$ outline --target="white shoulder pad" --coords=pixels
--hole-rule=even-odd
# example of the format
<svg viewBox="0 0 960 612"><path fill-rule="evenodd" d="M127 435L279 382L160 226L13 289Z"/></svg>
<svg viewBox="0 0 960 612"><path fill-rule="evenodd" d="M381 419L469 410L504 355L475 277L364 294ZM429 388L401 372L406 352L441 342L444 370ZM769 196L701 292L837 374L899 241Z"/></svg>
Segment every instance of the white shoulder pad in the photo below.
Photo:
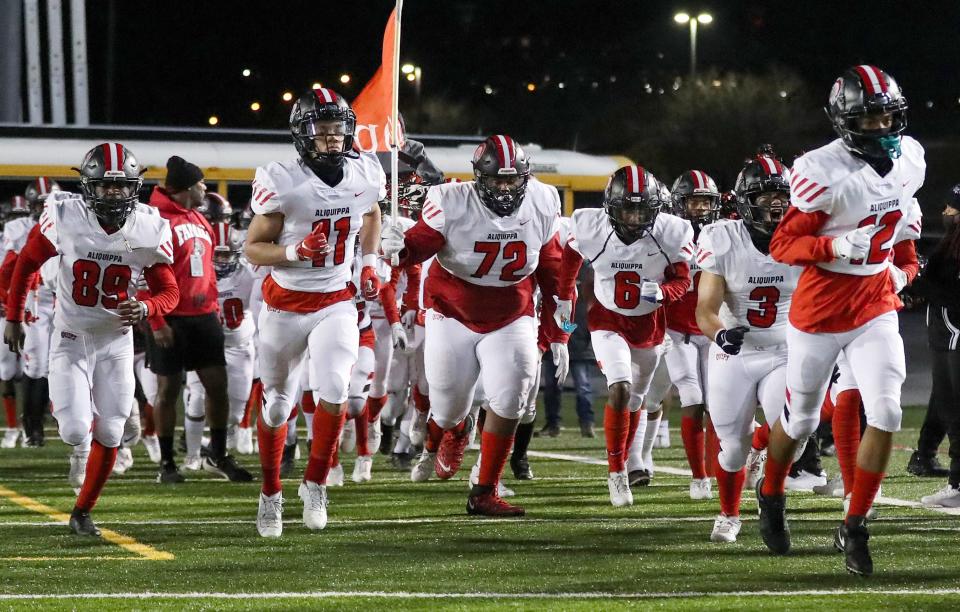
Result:
<svg viewBox="0 0 960 612"><path fill-rule="evenodd" d="M425 224L437 231L442 233L445 225L446 218L443 204L445 192L450 190L446 188L451 184L444 184L430 187L426 194L421 212L421 218Z"/></svg>
<svg viewBox="0 0 960 612"><path fill-rule="evenodd" d="M668 213L659 213L654 227L661 236L661 246L672 261L690 261L696 253L696 247L692 225L689 221Z"/></svg>
<svg viewBox="0 0 960 612"><path fill-rule="evenodd" d="M282 198L281 194L289 190L293 182L288 169L278 162L272 162L265 167L257 167L252 185L251 209L256 214L266 214L279 211Z"/></svg>
<svg viewBox="0 0 960 612"><path fill-rule="evenodd" d="M897 242L907 240L917 240L921 238L922 222L922 213L921 208L917 199L913 198L905 213L905 224L900 234L897 238Z"/></svg>
<svg viewBox="0 0 960 612"><path fill-rule="evenodd" d="M911 182L910 188L915 191L920 189L924 182L926 169L925 152L921 144L910 136L903 136L901 142L902 158L908 163L910 168Z"/></svg>

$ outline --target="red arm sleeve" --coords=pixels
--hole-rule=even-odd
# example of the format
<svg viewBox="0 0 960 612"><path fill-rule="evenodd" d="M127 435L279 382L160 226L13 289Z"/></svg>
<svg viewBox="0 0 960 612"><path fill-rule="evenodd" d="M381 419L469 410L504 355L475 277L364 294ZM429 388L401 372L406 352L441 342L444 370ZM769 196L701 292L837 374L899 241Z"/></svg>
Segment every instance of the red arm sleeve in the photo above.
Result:
<svg viewBox="0 0 960 612"><path fill-rule="evenodd" d="M540 325L538 334L547 345L554 342L566 343L570 335L561 331L554 320L556 305L553 297L558 291L557 283L560 273L561 262L563 254L559 240L559 236L555 234L540 250L538 266L535 272L537 282L541 291L541 306Z"/></svg>
<svg viewBox="0 0 960 612"><path fill-rule="evenodd" d="M403 310L419 310L419 302L421 278L422 268L421 263L406 267L407 280L407 284L403 299Z"/></svg>
<svg viewBox="0 0 960 612"><path fill-rule="evenodd" d="M911 284L919 271L919 263L915 248L915 244L913 240L905 240L894 245L893 252L893 264L907 274L907 285Z"/></svg>
<svg viewBox="0 0 960 612"><path fill-rule="evenodd" d="M11 250L6 253L1 266L0 267L0 298L2 298L5 303L6 300L6 296L17 260L17 253Z"/></svg>
<svg viewBox="0 0 960 612"><path fill-rule="evenodd" d="M38 231L35 233L31 232L25 245L16 260L16 265L12 273L7 299L7 312L6 316L8 321L22 321L28 292L34 275L40 268L44 262L57 254L56 247Z"/></svg>
<svg viewBox="0 0 960 612"><path fill-rule="evenodd" d="M391 278L387 284L381 288L379 298L387 320L391 325L400 322L399 312L397 306L396 291L401 271L401 267L396 267L392 269Z"/></svg>
<svg viewBox="0 0 960 612"><path fill-rule="evenodd" d="M144 276L152 296L144 300L148 308L148 316L151 328L155 330L166 324L162 316L169 313L177 306L180 296L179 291L172 267L168 264L160 263L144 269Z"/></svg>
<svg viewBox="0 0 960 612"><path fill-rule="evenodd" d="M401 267L421 263L437 253L445 243L445 239L441 233L427 225L421 218L414 227L407 231L404 236L405 247L399 254Z"/></svg>
<svg viewBox="0 0 960 612"><path fill-rule="evenodd" d="M679 262L668 266L665 270L665 282L660 286L663 293L663 304L668 305L679 301L685 296L689 289L691 282L689 265L685 262Z"/></svg>
<svg viewBox="0 0 960 612"><path fill-rule="evenodd" d="M770 242L770 254L775 260L792 265L810 265L822 262L834 261L832 238L825 236L815 236L816 232L828 221L828 215L822 211L807 213L790 206L778 226Z"/></svg>
<svg viewBox="0 0 960 612"><path fill-rule="evenodd" d="M583 262L583 257L568 244L563 248L557 285L557 296L562 299L569 300L574 299L575 293L575 282Z"/></svg>

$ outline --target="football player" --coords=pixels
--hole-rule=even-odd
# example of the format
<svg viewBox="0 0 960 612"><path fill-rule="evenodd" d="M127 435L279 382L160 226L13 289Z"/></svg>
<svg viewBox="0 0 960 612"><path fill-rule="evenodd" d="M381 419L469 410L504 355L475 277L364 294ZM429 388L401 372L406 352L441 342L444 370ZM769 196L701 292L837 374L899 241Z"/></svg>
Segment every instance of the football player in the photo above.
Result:
<svg viewBox="0 0 960 612"><path fill-rule="evenodd" d="M84 480L68 524L75 534L96 536L101 533L89 516L113 467L133 403L135 385L131 326L151 315L162 315L174 309L180 297L171 266L173 250L170 226L154 209L138 202L143 170L134 155L120 143L104 143L88 151L80 166L82 196L62 192L50 195L36 231L32 232L19 257L8 296L4 340L12 350L21 351L24 338L22 321L29 279L47 259L60 255L53 343L50 350L51 395L62 441L73 447L93 437ZM142 302L130 296L130 287L143 274L153 295Z"/></svg>
<svg viewBox="0 0 960 612"><path fill-rule="evenodd" d="M357 360L360 337L351 278L355 242L359 239L362 253L361 289L365 299L376 299L381 285L375 269L380 231L380 212L377 202L385 196L384 174L376 156L354 151L355 114L345 100L333 90L318 87L301 95L292 107L289 124L299 158L258 168L253 184L253 210L255 216L248 230L244 254L252 264L273 267L261 286L265 307L259 316L259 369L264 388L264 406L258 422L259 451L264 476L256 524L261 537L279 537L282 532L282 497L279 470L286 437L287 421L295 404L305 352L309 355L309 380L316 388L317 409L312 422L313 435L309 460L299 492L304 504L303 519L308 529L322 530L327 524L327 493L325 484L344 421L350 374Z"/></svg>
<svg viewBox="0 0 960 612"><path fill-rule="evenodd" d="M604 194L603 207L575 210L570 225L570 234L563 252L563 263L556 313L561 327L572 320L575 279L584 259L589 259L594 270L594 302L587 316L594 352L608 385L609 396L604 419L608 467L608 487L611 503L617 507L633 504L626 467L627 453L640 422L642 402L661 358L666 330L666 319L663 305L675 303L682 299L690 287L689 260L694 254L693 231L690 222L660 211L667 203L660 183L652 173L640 166L625 166L612 174Z"/></svg>
<svg viewBox="0 0 960 612"><path fill-rule="evenodd" d="M814 431L837 357L843 351L860 386L868 424L859 449L849 510L835 537L837 547L844 550L847 570L865 576L873 573L865 516L880 486L890 454L893 434L901 427L900 389L905 377L905 360L896 311L902 304L896 293L916 275L917 261L913 239L919 236L920 212L912 197L924 182L925 166L923 147L905 135L907 102L894 78L876 66L862 65L848 69L836 80L829 95L827 113L839 139L803 155L795 161L791 178L791 204L770 245L775 260L804 267L791 307L788 330L787 401L782 416L771 429L764 479L757 483L761 534L770 551L781 555L790 549L790 535L785 516L784 480L795 448Z"/></svg>
<svg viewBox="0 0 960 612"><path fill-rule="evenodd" d="M28 233L36 224L36 220L31 217L29 204L24 197L17 195L12 198L3 229L3 248L5 255L1 270L7 274L0 273L0 296L5 300L18 254L26 242ZM15 380L22 375L22 362L20 356L5 345L0 348L0 378L3 388L3 401L6 415L7 429L4 436L3 447L8 448L15 446L20 430L17 426L17 406ZM43 428L43 413L37 414L26 405L21 424L24 438L21 444L25 447L35 447L44 445Z"/></svg>

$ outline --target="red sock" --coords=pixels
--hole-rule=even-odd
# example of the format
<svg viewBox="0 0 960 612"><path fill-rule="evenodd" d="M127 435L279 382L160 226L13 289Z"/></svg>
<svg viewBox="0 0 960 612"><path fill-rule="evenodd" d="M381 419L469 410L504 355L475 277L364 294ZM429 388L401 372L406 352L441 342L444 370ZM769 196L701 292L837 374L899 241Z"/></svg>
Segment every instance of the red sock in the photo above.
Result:
<svg viewBox="0 0 960 612"><path fill-rule="evenodd" d="M152 436L156 435L156 429L154 417L154 408L148 401L144 406L144 426L142 434L145 436Z"/></svg>
<svg viewBox="0 0 960 612"><path fill-rule="evenodd" d="M762 450L766 449L769 443L769 436L770 428L768 424L764 423L755 429L754 432L752 444L753 449L758 450Z"/></svg>
<svg viewBox="0 0 960 612"><path fill-rule="evenodd" d="M702 479L706 477L706 471L704 459L705 454L704 437L702 419L697 419L690 416L683 416L681 420L681 434L687 459L692 472L692 477L696 479Z"/></svg>
<svg viewBox="0 0 960 612"><path fill-rule="evenodd" d="M478 485L496 487L501 475L512 447L515 435L503 435L495 434L489 431L484 431L481 435L481 462L478 480Z"/></svg>
<svg viewBox="0 0 960 612"><path fill-rule="evenodd" d="M835 406L831 398L831 394L828 387L828 391L821 407L820 418L821 423L831 422L835 410Z"/></svg>
<svg viewBox="0 0 960 612"><path fill-rule="evenodd" d="M851 501L846 518L848 519L852 516L865 516L872 505L884 477L884 473L870 472L857 466L855 473L854 485L851 497Z"/></svg>
<svg viewBox="0 0 960 612"><path fill-rule="evenodd" d="M302 393L300 405L304 413L315 414L317 407L314 398L312 390L307 390Z"/></svg>
<svg viewBox="0 0 960 612"><path fill-rule="evenodd" d="M16 416L16 398L13 396L4 396L3 401L5 412L7 427L13 429L17 427Z"/></svg>
<svg viewBox="0 0 960 612"><path fill-rule="evenodd" d="M336 466L340 464L339 457L339 439L334 447L334 448L330 456L329 464L331 468Z"/></svg>
<svg viewBox="0 0 960 612"><path fill-rule="evenodd" d="M741 468L739 471L732 473L725 470L718 464L715 474L718 486L721 512L727 516L740 516L740 505L742 492L745 480L745 468Z"/></svg>
<svg viewBox="0 0 960 612"><path fill-rule="evenodd" d="M625 471L626 454L625 450L630 427L630 416L627 409L617 410L608 404L605 406L604 427L606 440L608 464L610 473Z"/></svg>
<svg viewBox="0 0 960 612"><path fill-rule="evenodd" d="M257 430L260 461L263 475L262 494L267 495L274 495L282 490L280 475L280 467L287 434L287 425L285 421L276 431L270 431L261 417L257 421Z"/></svg>
<svg viewBox="0 0 960 612"><path fill-rule="evenodd" d="M420 392L415 384L412 391L415 409L420 413L428 413L430 408L430 403L428 395L425 395Z"/></svg>
<svg viewBox="0 0 960 612"><path fill-rule="evenodd" d="M365 407L367 414L368 421L372 423L378 419L380 414L386 403L386 396L376 398L368 397L365 403Z"/></svg>
<svg viewBox="0 0 960 612"><path fill-rule="evenodd" d="M443 437L444 431L432 418L427 420L427 435L424 444L424 448L429 452L437 452Z"/></svg>
<svg viewBox="0 0 960 612"><path fill-rule="evenodd" d="M371 454L368 448L368 426L369 421L366 403L360 414L354 417L356 433L356 451L358 456L370 456Z"/></svg>
<svg viewBox="0 0 960 612"><path fill-rule="evenodd" d="M718 456L720 449L719 440L711 420L708 420L705 443L705 471L708 476L715 476L719 470L718 461Z"/></svg>
<svg viewBox="0 0 960 612"><path fill-rule="evenodd" d="M118 448L107 448L97 441L93 440L87 462L85 478L76 502L76 507L81 510L90 512L95 505L114 466Z"/></svg>
<svg viewBox="0 0 960 612"><path fill-rule="evenodd" d="M627 440L625 446L625 454L628 453L633 443L641 418L646 418L646 414L644 410L641 409L634 412L629 412L629 426Z"/></svg>
<svg viewBox="0 0 960 612"><path fill-rule="evenodd" d="M765 466L763 484L761 488L761 492L764 496L777 495L783 495L785 491L785 479L793 462L791 461L781 464L768 453L768 457Z"/></svg>
<svg viewBox="0 0 960 612"><path fill-rule="evenodd" d="M856 463L860 440L860 408L861 396L857 389L843 391L838 394L832 421L835 448L843 482L845 494L853 492L855 488Z"/></svg>
<svg viewBox="0 0 960 612"><path fill-rule="evenodd" d="M292 409L288 417L287 421L294 419L298 416L299 412L300 405L299 404L295 404Z"/></svg>
<svg viewBox="0 0 960 612"><path fill-rule="evenodd" d="M240 427L249 429L251 417L255 410L259 411L262 405L263 391L263 385L259 378L252 383L251 391L245 409L243 419L241 420Z"/></svg>
<svg viewBox="0 0 960 612"><path fill-rule="evenodd" d="M313 419L313 436L310 455L304 476L305 480L324 485L331 467L336 464L332 462L339 458L335 456L346 414L333 415L324 409L318 409Z"/></svg>

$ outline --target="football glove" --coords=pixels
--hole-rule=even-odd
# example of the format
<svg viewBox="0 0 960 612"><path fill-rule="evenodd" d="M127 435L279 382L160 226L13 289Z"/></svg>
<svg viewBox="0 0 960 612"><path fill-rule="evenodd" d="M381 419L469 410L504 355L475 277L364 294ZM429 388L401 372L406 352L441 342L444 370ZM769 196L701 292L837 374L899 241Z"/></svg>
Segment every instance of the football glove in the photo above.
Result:
<svg viewBox="0 0 960 612"><path fill-rule="evenodd" d="M641 286L641 298L645 301L652 303L660 303L663 299L663 293L659 283L652 281L644 280Z"/></svg>
<svg viewBox="0 0 960 612"><path fill-rule="evenodd" d="M558 327L565 333L571 333L577 328L577 324L572 322L573 310L572 300L562 300L554 295L556 306L554 314L554 319Z"/></svg>
<svg viewBox="0 0 960 612"><path fill-rule="evenodd" d="M888 268L893 286L894 292L895 293L899 294L902 289L907 285L908 280L907 275L903 270L896 266L892 262L888 262Z"/></svg>
<svg viewBox="0 0 960 612"><path fill-rule="evenodd" d="M380 248L385 258L389 259L397 255L405 248L404 241L404 233L402 228L395 224L386 224L381 233L381 239Z"/></svg>
<svg viewBox="0 0 960 612"><path fill-rule="evenodd" d="M321 226L318 225L312 232L299 243L291 250L288 246L287 259L291 261L311 261L315 264L321 264L325 258L332 250L331 246L328 243L326 235L321 232Z"/></svg>
<svg viewBox="0 0 960 612"><path fill-rule="evenodd" d="M715 342L723 351L729 355L736 355L740 352L744 339L745 334L749 332L749 328L744 326L740 326L729 329L722 329L718 331L715 337Z"/></svg>
<svg viewBox="0 0 960 612"><path fill-rule="evenodd" d="M832 246L834 255L837 259L852 260L859 260L864 258L869 251L872 237L877 230L877 226L871 224L847 232L833 239Z"/></svg>
<svg viewBox="0 0 960 612"><path fill-rule="evenodd" d="M391 323L391 330L392 340L394 348L406 353L408 342L407 336L402 323Z"/></svg>
<svg viewBox="0 0 960 612"><path fill-rule="evenodd" d="M565 343L550 343L550 349L553 357L553 362L556 367L556 378L558 385L562 385L569 372L570 366L570 361L568 348Z"/></svg>
<svg viewBox="0 0 960 612"><path fill-rule="evenodd" d="M361 283L360 281L362 295L365 300L371 301L376 299L379 294L381 286L381 281L373 266L364 266L361 271Z"/></svg>

